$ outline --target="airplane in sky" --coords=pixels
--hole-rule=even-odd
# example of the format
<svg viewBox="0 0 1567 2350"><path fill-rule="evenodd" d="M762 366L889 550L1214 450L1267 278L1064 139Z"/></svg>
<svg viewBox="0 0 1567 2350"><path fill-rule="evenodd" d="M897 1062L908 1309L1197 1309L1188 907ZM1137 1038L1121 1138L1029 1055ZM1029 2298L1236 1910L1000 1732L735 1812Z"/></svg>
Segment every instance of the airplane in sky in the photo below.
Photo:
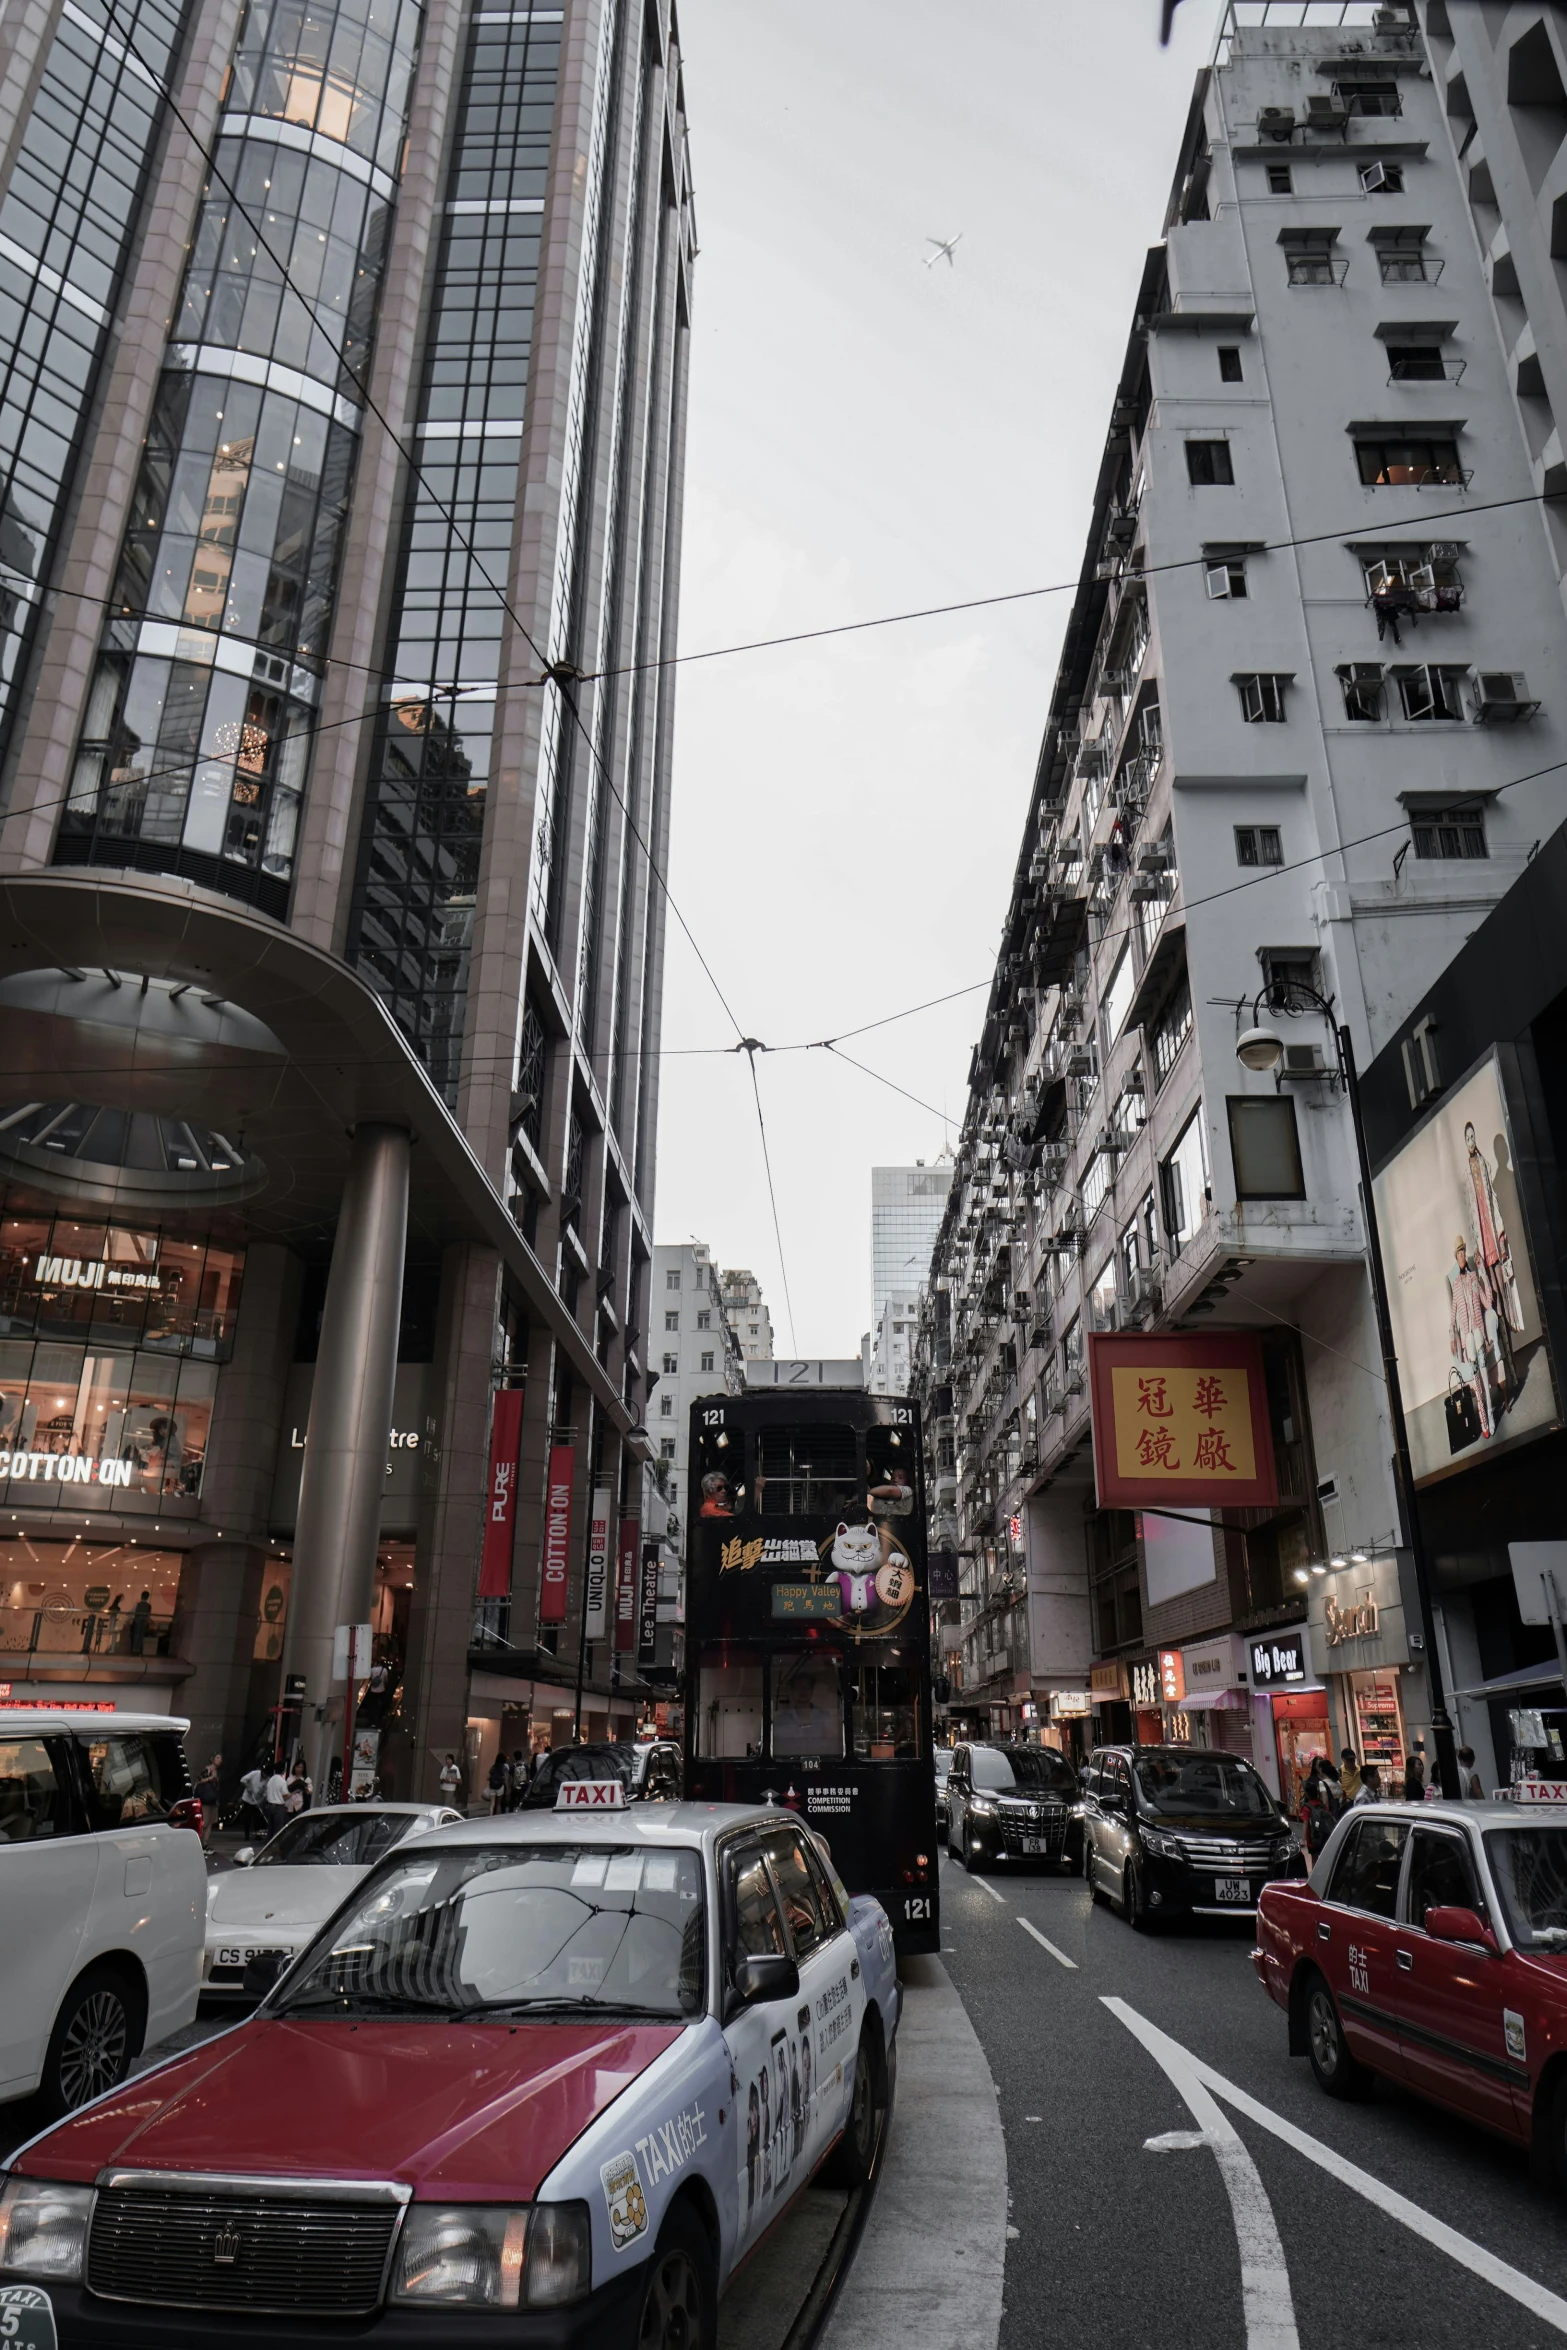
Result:
<svg viewBox="0 0 1567 2350"><path fill-rule="evenodd" d="M955 266L954 257L954 248L961 239L962 232L958 232L953 238L945 240L928 237L925 241L937 249L923 257L925 266L931 267L937 259L945 258L951 266Z"/></svg>

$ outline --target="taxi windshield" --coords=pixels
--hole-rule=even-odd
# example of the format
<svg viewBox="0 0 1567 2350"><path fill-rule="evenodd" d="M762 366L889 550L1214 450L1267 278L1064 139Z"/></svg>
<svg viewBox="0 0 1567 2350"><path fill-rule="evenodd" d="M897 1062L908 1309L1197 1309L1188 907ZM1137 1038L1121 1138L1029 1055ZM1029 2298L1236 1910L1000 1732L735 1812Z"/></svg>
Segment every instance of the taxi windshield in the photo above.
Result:
<svg viewBox="0 0 1567 2350"><path fill-rule="evenodd" d="M1567 1950L1567 1827L1533 1825L1487 1831L1483 1840L1512 1938L1519 1948L1552 1952Z"/></svg>
<svg viewBox="0 0 1567 2350"><path fill-rule="evenodd" d="M415 1814L382 1812L329 1812L301 1814L286 1824L256 1857L254 1866L330 1866L365 1867L376 1861L417 1824Z"/></svg>
<svg viewBox="0 0 1567 2350"><path fill-rule="evenodd" d="M1187 1817L1273 1818L1276 1810L1265 1784L1249 1764L1232 1756L1212 1752L1157 1748L1140 1750L1133 1765L1143 1805L1154 1812Z"/></svg>
<svg viewBox="0 0 1567 2350"><path fill-rule="evenodd" d="M387 1865L339 1917L288 1981L278 2013L351 2016L412 2013L453 2017L563 2015L606 2010L679 2022L702 2012L704 1986L704 1908L700 1856L693 1850L620 1849L601 1845L513 1845L438 1851L415 1845Z"/></svg>

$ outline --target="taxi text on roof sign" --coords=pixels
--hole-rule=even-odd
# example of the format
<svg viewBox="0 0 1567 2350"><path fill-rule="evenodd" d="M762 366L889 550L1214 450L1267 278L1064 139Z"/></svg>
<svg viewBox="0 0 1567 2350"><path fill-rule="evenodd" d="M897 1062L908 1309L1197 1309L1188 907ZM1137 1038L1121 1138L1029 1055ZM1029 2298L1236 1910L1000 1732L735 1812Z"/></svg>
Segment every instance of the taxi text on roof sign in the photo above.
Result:
<svg viewBox="0 0 1567 2350"><path fill-rule="evenodd" d="M617 1776L602 1780L568 1780L563 1782L557 1793L555 1808L563 1810L623 1810L625 1806L624 1782Z"/></svg>
<svg viewBox="0 0 1567 2350"><path fill-rule="evenodd" d="M1100 1507L1272 1506L1278 1497L1260 1341L1246 1333L1194 1335L1098 1335L1088 1338L1097 1498Z"/></svg>

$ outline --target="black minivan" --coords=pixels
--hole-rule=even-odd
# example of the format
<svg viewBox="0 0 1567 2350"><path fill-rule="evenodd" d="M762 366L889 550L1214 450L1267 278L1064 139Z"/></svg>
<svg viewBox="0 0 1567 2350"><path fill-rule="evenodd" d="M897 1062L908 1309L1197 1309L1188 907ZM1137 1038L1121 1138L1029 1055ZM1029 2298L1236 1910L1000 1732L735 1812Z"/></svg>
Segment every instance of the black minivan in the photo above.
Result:
<svg viewBox="0 0 1567 2350"><path fill-rule="evenodd" d="M1174 1745L1135 1745L1096 1749L1084 1774L1083 1869L1094 1899L1108 1894L1134 1928L1146 1928L1157 1916L1253 1914L1264 1882L1299 1872L1289 1820L1252 1764L1231 1753Z"/></svg>
<svg viewBox="0 0 1567 2350"><path fill-rule="evenodd" d="M946 1783L948 1848L971 1872L1002 1861L1039 1858L1076 1867L1080 1831L1078 1778L1064 1755L1049 1747L972 1742L955 1748Z"/></svg>

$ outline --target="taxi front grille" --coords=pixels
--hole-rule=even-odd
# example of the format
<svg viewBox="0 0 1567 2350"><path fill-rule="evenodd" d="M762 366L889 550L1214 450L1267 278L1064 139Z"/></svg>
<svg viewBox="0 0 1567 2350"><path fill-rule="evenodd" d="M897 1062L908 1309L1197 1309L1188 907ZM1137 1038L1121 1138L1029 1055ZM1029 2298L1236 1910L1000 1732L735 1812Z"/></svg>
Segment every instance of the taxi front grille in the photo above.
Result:
<svg viewBox="0 0 1567 2350"><path fill-rule="evenodd" d="M112 2186L100 2189L91 2225L87 2264L87 2287L106 2299L169 2307L343 2316L368 2315L379 2303L400 2210L394 2202L357 2203L278 2194L248 2195L205 2189L194 2183L190 2189L153 2190Z"/></svg>

